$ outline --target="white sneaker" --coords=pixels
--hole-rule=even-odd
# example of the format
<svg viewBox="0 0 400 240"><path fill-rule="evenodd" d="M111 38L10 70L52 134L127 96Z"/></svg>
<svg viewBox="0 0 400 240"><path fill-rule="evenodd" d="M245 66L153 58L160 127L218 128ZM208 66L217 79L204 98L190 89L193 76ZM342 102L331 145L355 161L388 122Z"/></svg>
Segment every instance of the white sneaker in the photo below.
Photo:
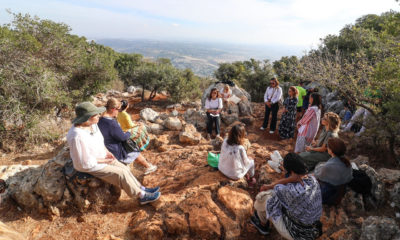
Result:
<svg viewBox="0 0 400 240"><path fill-rule="evenodd" d="M219 138L220 136L220 134L218 134L217 133L216 138Z"/></svg>
<svg viewBox="0 0 400 240"><path fill-rule="evenodd" d="M269 131L270 134L273 134L275 132L273 131Z"/></svg>
<svg viewBox="0 0 400 240"><path fill-rule="evenodd" d="M260 127L260 130L265 130L265 128L264 127Z"/></svg>
<svg viewBox="0 0 400 240"><path fill-rule="evenodd" d="M145 173L144 171L144 175L147 175L157 170L157 166L151 164L150 167L146 168Z"/></svg>

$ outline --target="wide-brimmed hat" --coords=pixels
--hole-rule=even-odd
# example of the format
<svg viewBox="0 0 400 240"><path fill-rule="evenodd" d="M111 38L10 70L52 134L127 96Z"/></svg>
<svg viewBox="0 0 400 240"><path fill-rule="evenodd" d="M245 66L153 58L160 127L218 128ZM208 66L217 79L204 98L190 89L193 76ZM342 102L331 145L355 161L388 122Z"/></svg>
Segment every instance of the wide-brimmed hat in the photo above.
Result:
<svg viewBox="0 0 400 240"><path fill-rule="evenodd" d="M107 109L104 107L97 107L93 104L89 102L82 102L84 103L80 103L75 109L76 117L72 122L74 124L80 124L85 122L91 117L97 114L102 113Z"/></svg>

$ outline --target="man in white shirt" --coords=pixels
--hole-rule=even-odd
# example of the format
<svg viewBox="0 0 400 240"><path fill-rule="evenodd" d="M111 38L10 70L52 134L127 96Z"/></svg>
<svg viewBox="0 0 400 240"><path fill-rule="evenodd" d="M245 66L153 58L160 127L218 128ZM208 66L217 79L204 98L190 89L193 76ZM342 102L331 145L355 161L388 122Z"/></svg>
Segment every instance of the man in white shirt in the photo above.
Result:
<svg viewBox="0 0 400 240"><path fill-rule="evenodd" d="M261 128L259 129L264 130L268 127L268 125L270 112L272 112L272 116L270 125L270 129L269 133L272 134L275 132L276 128L277 119L277 115L279 108L279 102L282 96L282 90L280 86L279 88L279 82L276 78L272 78L270 81L270 85L269 88L268 86L264 95L265 109L265 115L263 124Z"/></svg>

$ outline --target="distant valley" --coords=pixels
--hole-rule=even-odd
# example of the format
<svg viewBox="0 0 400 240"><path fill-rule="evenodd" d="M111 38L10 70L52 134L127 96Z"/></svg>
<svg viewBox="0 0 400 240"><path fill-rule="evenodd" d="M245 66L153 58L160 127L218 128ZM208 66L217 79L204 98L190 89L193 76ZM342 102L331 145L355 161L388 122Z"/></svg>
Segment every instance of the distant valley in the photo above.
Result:
<svg viewBox="0 0 400 240"><path fill-rule="evenodd" d="M160 58L169 58L174 66L180 69L190 68L196 74L200 76L212 76L214 72L218 67L218 63L248 60L252 58L261 60L266 59L273 61L278 59L282 56L291 55L300 55L301 51L299 46L291 48L274 46L268 47L262 46L250 46L230 44L214 43L184 42L161 41L151 40L136 40L114 39L95 39L97 43L110 47L119 52L130 53L138 53L147 58L155 59Z"/></svg>

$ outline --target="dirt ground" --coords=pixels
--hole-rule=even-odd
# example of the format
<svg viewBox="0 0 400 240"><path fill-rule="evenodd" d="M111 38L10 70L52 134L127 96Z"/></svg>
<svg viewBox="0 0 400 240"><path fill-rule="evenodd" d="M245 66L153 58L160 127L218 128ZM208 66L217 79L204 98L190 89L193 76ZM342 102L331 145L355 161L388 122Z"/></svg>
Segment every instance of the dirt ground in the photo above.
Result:
<svg viewBox="0 0 400 240"><path fill-rule="evenodd" d="M129 233L129 227L132 216L132 209L137 208L137 202L131 199L124 193L115 205L108 208L82 214L75 212L68 212L60 217L38 215L34 213L28 213L22 210L14 203L10 200L1 204L0 209L0 220L13 228L19 232L25 234L30 239L52 239L56 240L63 239L136 239ZM257 144L268 149L269 151L278 150L283 154L292 151L294 147L294 140L286 140L280 141L277 132L272 135L268 133L269 129L263 131L259 130L263 120L264 108L262 104L255 104L254 108L255 118L254 125L246 127L248 137L252 144ZM53 157L60 149L64 144L63 140L53 144L44 144L35 148L28 152L3 154L0 157L0 165L23 164L41 164L45 163ZM163 96L157 98L152 102L147 102L141 103L136 99L129 100L133 106L128 110L134 120L138 120L140 109L151 106L155 111L165 111L166 106L170 104ZM257 233L256 229L248 223L240 239L263 239L263 237ZM267 157L248 154L255 159L257 168L266 163ZM159 153L155 150L143 151L144 156L150 160ZM258 191L259 185L248 189L249 193L254 197ZM264 239L281 239L275 231ZM153 207L151 205L143 207L144 211L149 210ZM206 164L206 155L204 159Z"/></svg>

